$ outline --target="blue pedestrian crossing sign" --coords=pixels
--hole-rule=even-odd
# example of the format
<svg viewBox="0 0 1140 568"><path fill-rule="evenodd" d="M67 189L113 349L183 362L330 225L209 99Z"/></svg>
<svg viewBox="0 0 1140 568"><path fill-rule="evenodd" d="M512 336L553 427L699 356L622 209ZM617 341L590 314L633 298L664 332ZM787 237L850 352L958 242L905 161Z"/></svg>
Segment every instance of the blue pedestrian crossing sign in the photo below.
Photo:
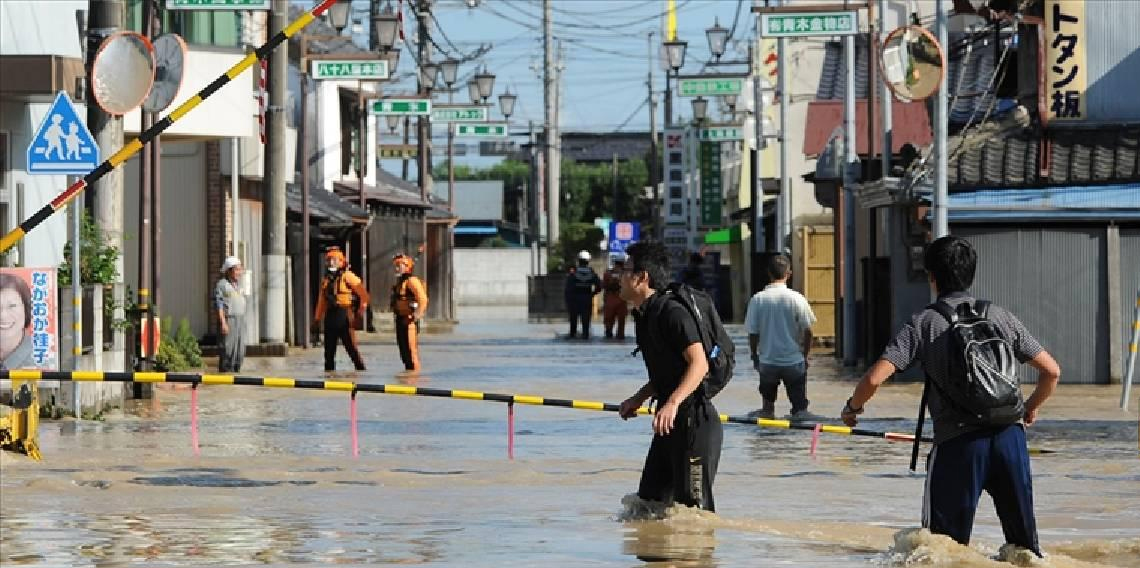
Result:
<svg viewBox="0 0 1140 568"><path fill-rule="evenodd" d="M26 169L29 174L65 174L82 175L94 170L99 163L99 150L92 135L81 118L66 92L60 91L39 127L27 149Z"/></svg>

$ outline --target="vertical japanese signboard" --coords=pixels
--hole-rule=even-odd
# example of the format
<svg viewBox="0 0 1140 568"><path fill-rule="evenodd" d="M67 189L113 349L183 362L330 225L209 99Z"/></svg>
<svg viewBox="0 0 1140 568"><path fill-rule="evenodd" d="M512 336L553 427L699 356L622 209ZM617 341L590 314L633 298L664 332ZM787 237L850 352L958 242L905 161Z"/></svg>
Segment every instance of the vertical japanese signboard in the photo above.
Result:
<svg viewBox="0 0 1140 568"><path fill-rule="evenodd" d="M664 135L665 141L664 164L664 176L665 196L663 201L664 207L664 218L666 225L675 224L685 224L687 219L687 207L684 163L685 139L684 129L666 129Z"/></svg>
<svg viewBox="0 0 1140 568"><path fill-rule="evenodd" d="M57 293L56 271L52 268L2 268L0 272L0 356L6 369L29 369L58 370L59 356L58 350Z"/></svg>
<svg viewBox="0 0 1140 568"><path fill-rule="evenodd" d="M1084 120L1086 116L1087 65L1086 48L1085 0L1045 0L1045 15L1046 51L1044 64L1046 71L1044 90L1046 99L1048 121L1075 121Z"/></svg>
<svg viewBox="0 0 1140 568"><path fill-rule="evenodd" d="M722 219L722 186L720 144L716 142L700 142L699 150L700 154L701 206L701 212L700 222L703 227L720 227Z"/></svg>

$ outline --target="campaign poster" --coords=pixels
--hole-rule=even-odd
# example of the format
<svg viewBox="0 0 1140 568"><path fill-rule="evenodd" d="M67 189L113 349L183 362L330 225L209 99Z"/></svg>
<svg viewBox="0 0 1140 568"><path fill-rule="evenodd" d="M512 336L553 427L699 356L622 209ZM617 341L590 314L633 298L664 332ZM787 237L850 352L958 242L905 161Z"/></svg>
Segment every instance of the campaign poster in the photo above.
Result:
<svg viewBox="0 0 1140 568"><path fill-rule="evenodd" d="M59 357L58 298L56 272L55 268L0 268L0 358L5 369L26 369L59 370Z"/></svg>

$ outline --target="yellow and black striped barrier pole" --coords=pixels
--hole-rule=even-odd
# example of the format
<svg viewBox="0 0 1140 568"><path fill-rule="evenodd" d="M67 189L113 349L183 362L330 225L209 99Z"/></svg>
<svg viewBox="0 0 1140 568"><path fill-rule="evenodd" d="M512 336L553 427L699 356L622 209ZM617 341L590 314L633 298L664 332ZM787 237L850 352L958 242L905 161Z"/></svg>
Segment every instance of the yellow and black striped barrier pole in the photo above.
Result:
<svg viewBox="0 0 1140 568"><path fill-rule="evenodd" d="M620 410L620 404L528 395L489 393L476 391L427 388L404 385L356 383L345 381L312 380L281 377L263 377L232 375L149 372L53 371L14 370L0 372L0 379L73 381L166 383L198 385L235 385L349 392L355 397L358 392L487 401L588 410L615 412ZM808 422L730 416L723 414L719 416L722 422L772 428L813 431L817 429L823 433L881 438L890 441L914 441L913 434L886 432ZM643 407L638 410L638 414L652 414L650 409ZM923 442L930 442L930 438L922 438Z"/></svg>
<svg viewBox="0 0 1140 568"><path fill-rule="evenodd" d="M240 61L162 119L143 132L136 138L121 148L93 170L75 182L46 205L0 239L0 253L5 253L28 233L41 223L66 205L87 187L126 161L173 124L218 90L252 66L254 62L267 57L278 46L327 10L336 0L323 0L311 10L303 14L255 50L249 53Z"/></svg>

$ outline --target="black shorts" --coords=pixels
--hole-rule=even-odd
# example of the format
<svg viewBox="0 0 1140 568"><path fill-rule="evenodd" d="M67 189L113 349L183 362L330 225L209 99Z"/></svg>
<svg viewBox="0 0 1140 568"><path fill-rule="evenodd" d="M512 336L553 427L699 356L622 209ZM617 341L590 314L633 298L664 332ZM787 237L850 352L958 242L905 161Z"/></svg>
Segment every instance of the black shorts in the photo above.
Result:
<svg viewBox="0 0 1140 568"><path fill-rule="evenodd" d="M712 486L717 471L723 438L723 431L718 412L708 399L698 402L686 402L679 407L674 429L668 436L654 435L643 470L637 495L643 499L663 502L667 504L678 503L715 512Z"/></svg>

